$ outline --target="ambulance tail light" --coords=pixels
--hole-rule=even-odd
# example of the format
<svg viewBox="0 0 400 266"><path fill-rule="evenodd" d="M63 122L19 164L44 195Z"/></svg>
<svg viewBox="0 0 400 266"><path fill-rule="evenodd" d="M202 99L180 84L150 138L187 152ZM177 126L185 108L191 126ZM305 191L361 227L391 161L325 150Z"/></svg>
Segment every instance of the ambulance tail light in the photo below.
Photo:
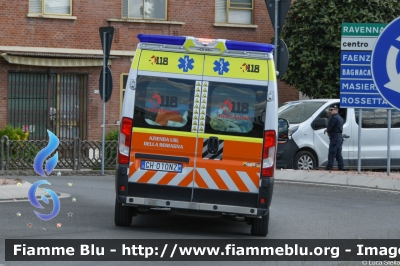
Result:
<svg viewBox="0 0 400 266"><path fill-rule="evenodd" d="M264 132L263 149L262 163L261 172L261 177L264 178L269 178L274 176L274 172L276 156L276 149L277 145L276 138L276 132L273 130L269 130Z"/></svg>
<svg viewBox="0 0 400 266"><path fill-rule="evenodd" d="M118 146L118 163L121 164L128 164L129 162L129 158L131 143L132 131L132 127L133 123L132 119L123 116L122 121L120 127L119 141Z"/></svg>

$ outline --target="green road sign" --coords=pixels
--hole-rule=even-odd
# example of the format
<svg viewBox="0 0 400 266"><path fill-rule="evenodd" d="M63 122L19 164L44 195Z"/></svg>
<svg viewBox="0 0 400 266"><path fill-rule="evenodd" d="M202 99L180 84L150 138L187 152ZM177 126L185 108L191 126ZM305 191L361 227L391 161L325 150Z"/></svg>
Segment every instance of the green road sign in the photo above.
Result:
<svg viewBox="0 0 400 266"><path fill-rule="evenodd" d="M382 31L383 31L387 24L375 23L342 23L342 37L345 36L355 36L374 37L378 37Z"/></svg>

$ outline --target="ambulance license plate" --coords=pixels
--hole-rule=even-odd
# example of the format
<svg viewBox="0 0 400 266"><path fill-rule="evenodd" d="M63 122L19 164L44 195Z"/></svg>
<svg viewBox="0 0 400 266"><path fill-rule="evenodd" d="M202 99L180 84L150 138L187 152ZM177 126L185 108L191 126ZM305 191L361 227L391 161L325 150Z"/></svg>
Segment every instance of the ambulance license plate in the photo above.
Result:
<svg viewBox="0 0 400 266"><path fill-rule="evenodd" d="M155 170L159 171L176 172L181 173L182 171L182 164L176 163L159 162L151 161L141 161L141 164L140 169L143 170Z"/></svg>

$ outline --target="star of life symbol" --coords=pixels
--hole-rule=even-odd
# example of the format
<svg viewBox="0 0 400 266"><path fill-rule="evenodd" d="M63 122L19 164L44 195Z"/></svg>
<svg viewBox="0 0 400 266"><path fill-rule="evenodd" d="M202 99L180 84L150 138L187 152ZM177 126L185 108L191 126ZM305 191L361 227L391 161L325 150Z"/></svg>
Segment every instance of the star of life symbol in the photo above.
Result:
<svg viewBox="0 0 400 266"><path fill-rule="evenodd" d="M227 60L226 63L224 58L220 58L220 60L219 61L215 60L214 63L215 67L213 68L214 72L218 72L219 75L223 75L225 71L226 73L229 72L229 68L228 68L230 64Z"/></svg>
<svg viewBox="0 0 400 266"><path fill-rule="evenodd" d="M182 58L181 56L179 59L179 63L178 65L179 69L183 69L183 72L188 72L189 68L191 71L194 67L193 62L194 64L194 59L189 57L190 56L186 55Z"/></svg>
<svg viewBox="0 0 400 266"><path fill-rule="evenodd" d="M399 49L395 47L392 45L389 50L386 60L386 67L388 76L390 81L383 86L385 87L396 92L400 92L400 75L399 71L396 66L396 61L399 55ZM400 42L400 36L395 40Z"/></svg>

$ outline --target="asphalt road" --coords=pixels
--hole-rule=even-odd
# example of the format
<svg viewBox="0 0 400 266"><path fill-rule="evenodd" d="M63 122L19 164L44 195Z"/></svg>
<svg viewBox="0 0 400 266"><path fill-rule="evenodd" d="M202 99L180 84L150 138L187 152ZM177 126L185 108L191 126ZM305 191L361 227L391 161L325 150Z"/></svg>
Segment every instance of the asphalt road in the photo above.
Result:
<svg viewBox="0 0 400 266"><path fill-rule="evenodd" d="M260 239L250 235L250 227L242 222L227 220L212 220L172 216L162 211L157 211L135 217L131 228L116 227L113 220L115 199L114 188L114 177L81 177L48 177L50 184L49 188L61 194L61 209L59 215L50 221L41 221L33 212L34 208L29 201L4 202L0 203L0 265L50 265L55 263L62 265L199 265L244 265L240 262L121 262L116 263L104 262L83 263L79 262L4 262L4 239ZM400 239L399 192L384 192L371 190L326 186L319 186L285 183L276 183L271 210L269 235L267 239ZM322 263L273 262L268 265L321 265ZM41 177L23 177L27 182L34 183ZM249 265L265 265L265 262L245 262ZM360 263L347 262L341 265L360 265ZM325 265L338 265L328 261ZM42 213L52 211L45 209Z"/></svg>

